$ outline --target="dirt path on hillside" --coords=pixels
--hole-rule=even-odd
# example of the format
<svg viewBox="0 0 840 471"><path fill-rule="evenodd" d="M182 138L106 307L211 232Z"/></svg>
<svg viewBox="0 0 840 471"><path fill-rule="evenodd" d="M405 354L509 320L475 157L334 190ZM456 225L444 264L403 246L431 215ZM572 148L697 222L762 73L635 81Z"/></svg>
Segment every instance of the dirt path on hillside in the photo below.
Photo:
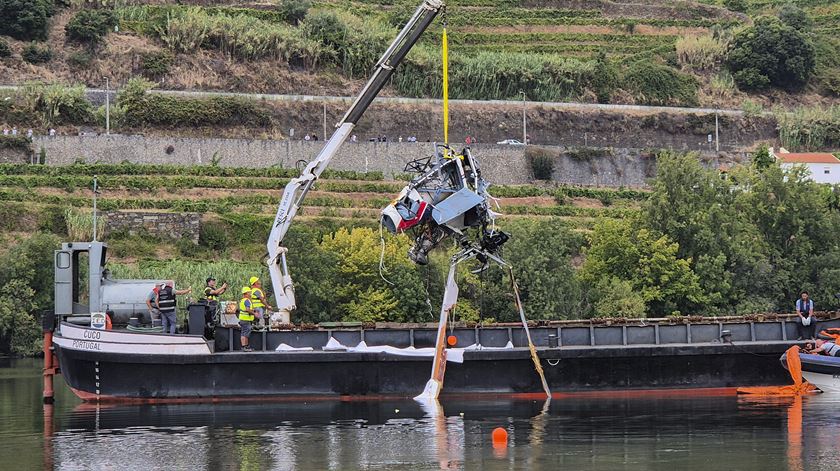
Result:
<svg viewBox="0 0 840 471"><path fill-rule="evenodd" d="M533 33L558 34L562 33L603 35L607 34L614 35L631 35L624 27L617 27L597 25L522 25L500 26L478 26L455 27L452 32L459 33L481 33L500 34ZM658 27L646 25L636 25L633 31L632 36L690 35L700 35L708 33L708 29L701 27Z"/></svg>

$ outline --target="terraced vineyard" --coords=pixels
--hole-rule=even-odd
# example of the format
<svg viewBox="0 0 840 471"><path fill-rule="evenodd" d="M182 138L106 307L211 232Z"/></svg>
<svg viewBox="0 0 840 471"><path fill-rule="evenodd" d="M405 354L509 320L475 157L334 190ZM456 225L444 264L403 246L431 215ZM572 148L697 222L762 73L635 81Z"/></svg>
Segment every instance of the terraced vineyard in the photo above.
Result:
<svg viewBox="0 0 840 471"><path fill-rule="evenodd" d="M63 167L0 165L0 199L7 208L5 225L7 230L24 231L33 229L33 214L61 211L65 208L89 208L91 204L89 188L94 174L99 175L99 184L103 191L97 206L103 211L120 210L153 210L203 213L210 219L220 218L235 223L242 217L261 226L252 242L260 242L259 233L266 234L287 178L281 176L289 173L288 169L266 169L267 176L259 176L260 169L233 169L214 167L185 167L141 165L78 165ZM640 201L646 198L646 191L571 187L499 186L491 190L499 199L501 212L507 217L532 217L556 216L567 220L572 227L587 231L596 218L621 218L634 214ZM365 174L350 172L334 172L317 184L300 214L305 218L333 218L349 220L350 225L372 226L376 224L378 213L402 187L403 182L383 181L381 173ZM166 172L179 174L167 177Z"/></svg>

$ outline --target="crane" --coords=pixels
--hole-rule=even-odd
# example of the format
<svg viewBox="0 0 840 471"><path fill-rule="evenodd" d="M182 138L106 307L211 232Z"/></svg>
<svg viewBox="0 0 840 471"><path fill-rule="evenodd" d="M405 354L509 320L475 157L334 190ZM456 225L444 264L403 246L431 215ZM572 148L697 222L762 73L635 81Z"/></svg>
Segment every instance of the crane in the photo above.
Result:
<svg viewBox="0 0 840 471"><path fill-rule="evenodd" d="M277 305L279 311L289 313L296 309L295 293L286 258L287 249L283 245L283 240L304 199L370 105L388 81L396 69L445 5L442 0L424 0L376 64L374 72L341 120L336 125L336 129L314 160L308 163L299 177L292 179L284 189L267 243L267 262Z"/></svg>
<svg viewBox="0 0 840 471"><path fill-rule="evenodd" d="M431 376L418 400L436 400L442 387L446 365L445 336L448 319L455 306L458 295L455 273L457 264L476 258L486 267L491 260L508 271L518 310L525 329L532 358L546 393L550 398L550 392L528 329L512 269L498 254L498 250L509 237L491 224L494 216L489 207L490 196L477 164L468 149L456 154L445 141L442 149L436 145L435 157L423 162L411 162L406 168L417 174L393 203L384 208L381 215L381 224L395 233L415 228L415 244L408 256L418 264L427 264L427 253L445 237L454 236L460 249L451 259L441 309ZM267 243L267 263L279 312L290 314L296 307L294 288L286 258L287 249L283 245L283 239L306 196L377 95L412 48L445 5L442 0L424 0L376 64L374 72L341 120L336 125L336 129L314 160L308 163L299 177L291 180L284 189ZM448 108L445 78L444 83L444 134L447 134ZM469 227L480 227L477 239L471 241L463 230ZM444 54L446 54L446 35L444 27Z"/></svg>

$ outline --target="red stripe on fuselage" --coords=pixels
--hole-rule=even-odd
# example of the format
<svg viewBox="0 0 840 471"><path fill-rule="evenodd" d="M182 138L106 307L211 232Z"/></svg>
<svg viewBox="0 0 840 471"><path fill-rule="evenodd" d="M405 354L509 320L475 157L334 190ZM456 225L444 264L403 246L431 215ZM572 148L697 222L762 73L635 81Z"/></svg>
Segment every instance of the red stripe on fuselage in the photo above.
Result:
<svg viewBox="0 0 840 471"><path fill-rule="evenodd" d="M415 217L407 220L401 219L398 227L398 231L403 231L407 229L412 227L421 221L424 214L429 204L422 200Z"/></svg>

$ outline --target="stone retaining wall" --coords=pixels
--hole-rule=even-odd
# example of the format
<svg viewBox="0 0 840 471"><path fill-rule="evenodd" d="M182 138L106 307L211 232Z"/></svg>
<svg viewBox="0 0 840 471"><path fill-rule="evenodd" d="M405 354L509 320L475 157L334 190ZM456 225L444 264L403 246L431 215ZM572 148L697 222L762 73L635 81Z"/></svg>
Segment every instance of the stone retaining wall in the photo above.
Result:
<svg viewBox="0 0 840 471"><path fill-rule="evenodd" d="M261 167L280 166L291 168L314 159L323 146L324 141L282 141L247 139L204 139L112 135L108 136L76 136L36 137L33 144L34 149L44 149L47 165L68 165L77 161L111 163L128 162L150 164L209 165L214 162L227 167ZM586 158L580 158L579 149L563 147L542 147L555 155L553 180L565 184L611 186L645 186L648 179L655 175L655 152L644 149L603 147L607 152L587 154ZM384 142L348 142L342 146L330 165L331 170L381 171L389 178L403 172L407 161L429 157L433 151L431 143ZM478 158L486 179L495 184L524 184L534 181L524 146L509 146L490 144L472 145L473 155ZM723 162L728 163L742 159L741 154L708 152L701 153L701 159L710 166Z"/></svg>
<svg viewBox="0 0 840 471"><path fill-rule="evenodd" d="M125 231L132 235L136 235L144 232L159 238L176 240L186 238L197 244L199 239L200 217L199 213L176 213L129 211L111 211L105 213L106 221L106 231L110 233L117 231Z"/></svg>

